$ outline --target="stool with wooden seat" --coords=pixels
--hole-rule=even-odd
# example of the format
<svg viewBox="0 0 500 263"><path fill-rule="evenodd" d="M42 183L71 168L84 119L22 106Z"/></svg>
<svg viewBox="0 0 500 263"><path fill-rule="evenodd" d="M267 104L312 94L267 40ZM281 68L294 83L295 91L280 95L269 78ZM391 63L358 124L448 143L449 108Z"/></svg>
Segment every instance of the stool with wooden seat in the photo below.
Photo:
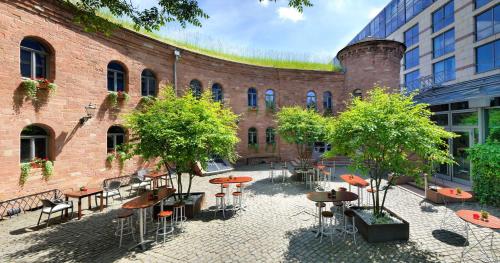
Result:
<svg viewBox="0 0 500 263"><path fill-rule="evenodd" d="M242 192L237 191L232 193L233 199L233 210L240 210L242 207Z"/></svg>
<svg viewBox="0 0 500 263"><path fill-rule="evenodd" d="M158 242L158 236L163 236L163 241L165 244L166 238L166 236L174 232L174 220L173 213L172 211L164 210L166 211L161 211L158 215L158 224L156 234L156 242ZM170 223L168 229L167 228L167 220L170 219Z"/></svg>
<svg viewBox="0 0 500 263"><path fill-rule="evenodd" d="M334 222L335 216L334 218L334 213L330 211L324 211L321 213L322 217L322 222L320 230L320 244L322 241L323 235L326 234L330 235L331 241L333 246L333 235L335 230L333 220Z"/></svg>
<svg viewBox="0 0 500 263"><path fill-rule="evenodd" d="M214 217L215 217L218 211L222 211L223 216L225 219L225 215L226 203L225 198L226 194L221 192L222 193L219 193L215 194L216 200L216 206L214 212Z"/></svg>
<svg viewBox="0 0 500 263"><path fill-rule="evenodd" d="M118 212L117 217L117 227L115 232L115 236L117 236L120 238L119 243L119 247L121 247L122 243L123 236L128 235L132 235L133 240L135 241L135 232L132 220L135 211L127 209L123 209Z"/></svg>
<svg viewBox="0 0 500 263"><path fill-rule="evenodd" d="M344 216L345 214L344 221L344 240L346 235L351 235L353 236L354 244L356 244L356 234L358 231L358 230L355 225L355 214L351 209L347 209L349 210L344 211ZM348 224L348 217L351 217L352 219L352 223L350 224Z"/></svg>
<svg viewBox="0 0 500 263"><path fill-rule="evenodd" d="M318 222L318 226L319 226L322 219L322 216L323 208L327 207L325 206L327 205L323 202L318 202L316 203L317 211L318 216L319 214Z"/></svg>
<svg viewBox="0 0 500 263"><path fill-rule="evenodd" d="M270 169L269 172L269 177L272 183L274 183L274 179L275 171L274 164L275 163L271 162L269 168Z"/></svg>
<svg viewBox="0 0 500 263"><path fill-rule="evenodd" d="M180 202L173 205L173 219L175 223L175 225L180 227L181 229L183 226L183 222L187 220L187 218L185 212L185 204L182 202Z"/></svg>
<svg viewBox="0 0 500 263"><path fill-rule="evenodd" d="M225 192L226 196L229 196L230 184L226 183L225 183L221 185L222 189L222 192ZM229 200L226 200L226 202L229 202ZM226 207L228 204L229 203L226 203Z"/></svg>

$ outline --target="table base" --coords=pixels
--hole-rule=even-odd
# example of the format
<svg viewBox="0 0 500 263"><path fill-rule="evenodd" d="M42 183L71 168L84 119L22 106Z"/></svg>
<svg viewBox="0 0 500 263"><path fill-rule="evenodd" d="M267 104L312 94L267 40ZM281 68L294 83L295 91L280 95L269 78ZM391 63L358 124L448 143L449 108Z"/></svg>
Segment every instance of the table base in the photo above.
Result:
<svg viewBox="0 0 500 263"><path fill-rule="evenodd" d="M464 247L464 250L462 251L461 258L461 262L464 262L464 258L473 248L478 247L484 257L485 255L488 261L486 262L490 262L494 263L499 262L497 257L493 248L493 244L495 232L493 231L492 231L484 237L482 238L478 238L477 236L472 230L469 223L465 222L466 241L469 245L469 247ZM476 242L472 247L470 242L469 241L469 237L468 233L470 232L473 238L474 238ZM490 240L489 249L485 249L485 248L482 244L483 240L484 241L488 242L488 237ZM491 255L487 254L487 250L489 250Z"/></svg>

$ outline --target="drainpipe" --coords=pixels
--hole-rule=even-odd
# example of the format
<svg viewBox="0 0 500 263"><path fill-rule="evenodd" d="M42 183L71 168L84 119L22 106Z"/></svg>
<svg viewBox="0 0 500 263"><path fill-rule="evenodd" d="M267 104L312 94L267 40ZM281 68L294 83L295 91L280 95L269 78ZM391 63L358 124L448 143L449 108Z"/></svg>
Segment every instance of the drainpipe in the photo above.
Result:
<svg viewBox="0 0 500 263"><path fill-rule="evenodd" d="M181 58L180 51L176 49L175 51L174 49L174 54L175 58L173 67L174 87L174 91L176 95L178 95L177 82L177 61Z"/></svg>

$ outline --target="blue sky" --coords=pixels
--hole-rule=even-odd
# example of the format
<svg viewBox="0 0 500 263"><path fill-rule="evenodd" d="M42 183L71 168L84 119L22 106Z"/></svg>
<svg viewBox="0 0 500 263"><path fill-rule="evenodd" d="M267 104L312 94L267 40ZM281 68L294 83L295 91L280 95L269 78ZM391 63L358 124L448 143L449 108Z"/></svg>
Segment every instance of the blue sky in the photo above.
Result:
<svg viewBox="0 0 500 263"><path fill-rule="evenodd" d="M294 9L289 8L287 0L270 1L246 0L199 0L199 5L211 18L202 21L203 27L187 26L184 30L175 24L169 24L161 30L163 34L178 39L230 52L257 53L268 53L290 55L321 61L333 58L338 50L345 46L388 2L388 0L312 0L314 6L305 9L301 15ZM132 0L141 7L148 7L158 0Z"/></svg>

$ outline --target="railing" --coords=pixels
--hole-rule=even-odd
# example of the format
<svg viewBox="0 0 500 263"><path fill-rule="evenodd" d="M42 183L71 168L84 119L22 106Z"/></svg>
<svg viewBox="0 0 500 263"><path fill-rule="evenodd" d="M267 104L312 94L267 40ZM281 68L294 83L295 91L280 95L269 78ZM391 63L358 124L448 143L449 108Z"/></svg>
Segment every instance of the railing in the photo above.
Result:
<svg viewBox="0 0 500 263"><path fill-rule="evenodd" d="M441 83L445 82L444 81L444 74L440 74L436 75L428 75L400 85L401 92L410 93L416 91L420 93L424 92L433 88L442 87Z"/></svg>
<svg viewBox="0 0 500 263"><path fill-rule="evenodd" d="M8 200L0 202L0 219L2 219L6 216L11 216L27 211L35 209L42 207L42 203L41 200L46 199L53 200L63 198L64 194L60 190L56 189L52 189L47 191L33 194L32 195L24 196Z"/></svg>

